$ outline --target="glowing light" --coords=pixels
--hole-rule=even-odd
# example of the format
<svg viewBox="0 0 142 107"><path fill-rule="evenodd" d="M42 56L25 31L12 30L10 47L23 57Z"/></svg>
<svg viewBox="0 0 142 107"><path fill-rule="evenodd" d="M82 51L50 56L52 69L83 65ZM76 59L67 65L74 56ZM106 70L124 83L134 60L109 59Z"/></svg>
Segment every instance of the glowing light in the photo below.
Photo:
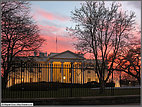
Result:
<svg viewBox="0 0 142 107"><path fill-rule="evenodd" d="M115 83L115 87L120 87L120 84L118 80L116 80Z"/></svg>
<svg viewBox="0 0 142 107"><path fill-rule="evenodd" d="M63 76L63 80L64 79L67 77Z"/></svg>
<svg viewBox="0 0 142 107"><path fill-rule="evenodd" d="M24 81L23 77L22 79L22 83Z"/></svg>

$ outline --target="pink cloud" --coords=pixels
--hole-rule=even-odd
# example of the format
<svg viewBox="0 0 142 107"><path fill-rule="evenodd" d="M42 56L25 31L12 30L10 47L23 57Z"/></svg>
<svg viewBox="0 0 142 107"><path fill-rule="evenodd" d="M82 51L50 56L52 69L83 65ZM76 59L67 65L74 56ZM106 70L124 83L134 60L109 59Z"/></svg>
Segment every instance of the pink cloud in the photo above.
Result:
<svg viewBox="0 0 142 107"><path fill-rule="evenodd" d="M68 36L68 32L67 34L66 29L65 27L59 27L53 24L53 25L48 23L48 22L44 24L44 25L40 23L38 23L39 29L40 29L40 33L41 37L45 38L46 42L44 43L40 49L41 51L46 52L49 54L51 52L56 52L56 36L57 38L58 52L62 52L68 50L72 51L74 52L75 50L73 46L72 47L73 42L72 38ZM44 10L39 7L37 7L32 11L34 11L33 14L33 18L38 21L39 20L46 19L50 21L59 21L63 22L65 21L69 21L69 17L65 17L59 14L52 13L48 11Z"/></svg>
<svg viewBox="0 0 142 107"><path fill-rule="evenodd" d="M66 17L59 14L52 13L44 10L40 8L37 8L36 10L36 14L33 15L37 15L41 17L45 18L49 20L55 20L64 21L68 21L69 19L70 18L66 16ZM34 16L35 18L37 17L35 16Z"/></svg>
<svg viewBox="0 0 142 107"><path fill-rule="evenodd" d="M64 32L65 30L66 29L62 27L58 28L60 27L46 25L45 26L43 25L38 25L40 30L48 32Z"/></svg>
<svg viewBox="0 0 142 107"><path fill-rule="evenodd" d="M61 36L68 36L68 33L66 32L66 28L62 27L51 26L47 25L43 26L45 25L38 25L40 30L40 34L43 35L54 36L52 37Z"/></svg>

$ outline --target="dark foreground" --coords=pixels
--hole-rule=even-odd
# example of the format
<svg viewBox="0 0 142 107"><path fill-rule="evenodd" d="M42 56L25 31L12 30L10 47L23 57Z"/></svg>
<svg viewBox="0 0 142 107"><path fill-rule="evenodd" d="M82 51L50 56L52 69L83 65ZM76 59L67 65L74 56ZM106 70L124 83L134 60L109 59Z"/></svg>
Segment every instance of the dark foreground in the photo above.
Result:
<svg viewBox="0 0 142 107"><path fill-rule="evenodd" d="M68 84L51 83L47 85L46 83L41 83L37 84L26 84L19 86L17 86L17 85L5 90L2 90L2 102L11 103L32 103L35 105L140 105L140 87L122 87L118 88L114 87L106 87L103 94L100 93L100 89L99 88L94 86L95 85L88 85ZM26 86L29 85L31 86Z"/></svg>
<svg viewBox="0 0 142 107"><path fill-rule="evenodd" d="M102 96L86 97L76 97L60 98L13 98L15 99L6 98L2 99L2 102L13 103L34 103L34 105L128 105L126 104L131 105L140 105L140 96L138 95L123 95L121 96Z"/></svg>

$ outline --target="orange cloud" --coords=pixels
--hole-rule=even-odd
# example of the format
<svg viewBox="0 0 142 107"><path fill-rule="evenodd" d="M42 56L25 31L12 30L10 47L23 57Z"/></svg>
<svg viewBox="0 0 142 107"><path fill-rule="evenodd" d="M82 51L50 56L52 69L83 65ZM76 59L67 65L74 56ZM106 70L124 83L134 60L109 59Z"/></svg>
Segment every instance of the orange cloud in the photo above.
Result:
<svg viewBox="0 0 142 107"><path fill-rule="evenodd" d="M61 52L68 50L75 52L73 51L75 51L73 46L72 45L72 41L73 43L74 39L66 37L63 37L59 35L57 35L57 51L58 53ZM42 46L40 49L41 51L46 52L49 54L51 52L56 52L56 36L42 35L40 36L43 37L46 41Z"/></svg>

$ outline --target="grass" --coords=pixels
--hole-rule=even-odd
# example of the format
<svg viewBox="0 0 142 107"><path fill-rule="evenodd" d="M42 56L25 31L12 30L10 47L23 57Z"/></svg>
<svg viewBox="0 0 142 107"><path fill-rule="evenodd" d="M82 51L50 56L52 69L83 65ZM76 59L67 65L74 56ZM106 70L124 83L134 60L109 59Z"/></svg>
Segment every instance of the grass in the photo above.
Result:
<svg viewBox="0 0 142 107"><path fill-rule="evenodd" d="M2 94L2 98L53 98L68 97L79 97L94 96L111 96L112 94L112 90L110 89L105 89L105 93L103 94L99 94L99 89L95 89L94 91L94 89L86 88L72 88L72 91L71 88L59 88L58 90L54 90L42 91L13 91L3 90ZM114 95L113 93L114 97L116 94L117 96L120 95L140 95L140 88L132 88L128 89L129 88L125 89L114 89Z"/></svg>

